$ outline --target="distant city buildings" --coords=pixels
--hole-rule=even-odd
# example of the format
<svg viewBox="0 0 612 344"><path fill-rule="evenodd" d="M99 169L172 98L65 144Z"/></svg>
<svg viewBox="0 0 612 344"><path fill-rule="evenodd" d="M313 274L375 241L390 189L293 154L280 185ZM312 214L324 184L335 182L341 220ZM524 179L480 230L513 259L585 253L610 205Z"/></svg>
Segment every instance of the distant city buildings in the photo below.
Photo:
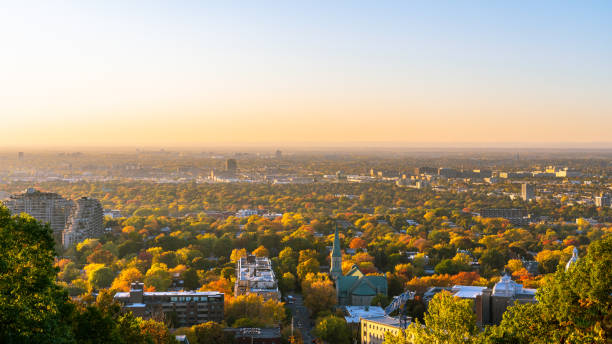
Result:
<svg viewBox="0 0 612 344"><path fill-rule="evenodd" d="M134 315L142 317L146 319L163 317L169 322L172 327L187 327L210 321L222 322L224 314L224 293L215 292L178 291L168 292L145 292L143 283L135 282L131 283L130 292L119 292L115 294L114 299L122 304L122 309L126 311L132 311Z"/></svg>
<svg viewBox="0 0 612 344"><path fill-rule="evenodd" d="M62 245L66 248L73 244L79 243L88 238L93 238L100 237L104 232L104 220L102 204L96 199L82 197L76 201L62 236Z"/></svg>
<svg viewBox="0 0 612 344"><path fill-rule="evenodd" d="M20 161L24 159L24 152L18 152L18 160L20 160Z"/></svg>
<svg viewBox="0 0 612 344"><path fill-rule="evenodd" d="M237 161L234 159L227 159L226 162L226 171L231 173L235 173L237 170Z"/></svg>
<svg viewBox="0 0 612 344"><path fill-rule="evenodd" d="M234 295L256 294L261 296L266 300L271 299L280 300L280 291L278 287L278 283L271 265L271 260L267 257L257 257L254 255L248 255L238 260L236 271L237 276L234 288Z"/></svg>
<svg viewBox="0 0 612 344"><path fill-rule="evenodd" d="M596 196L595 199L595 205L598 207L610 207L612 204L612 203L611 199L609 195L605 193L603 193L599 196Z"/></svg>
<svg viewBox="0 0 612 344"><path fill-rule="evenodd" d="M528 201L535 200L535 185L533 184L527 183L523 183L521 186L521 196L524 201Z"/></svg>

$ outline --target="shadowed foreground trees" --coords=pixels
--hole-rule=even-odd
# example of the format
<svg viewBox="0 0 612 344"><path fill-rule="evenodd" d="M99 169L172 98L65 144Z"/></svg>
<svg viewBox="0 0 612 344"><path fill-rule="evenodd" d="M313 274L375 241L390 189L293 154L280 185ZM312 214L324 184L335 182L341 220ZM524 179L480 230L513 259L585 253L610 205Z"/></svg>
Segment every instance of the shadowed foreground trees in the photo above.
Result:
<svg viewBox="0 0 612 344"><path fill-rule="evenodd" d="M594 343L609 343L612 339L612 259L612 235L607 235L603 239L593 242L588 248L588 253L566 269L564 265L559 265L556 272L547 279L536 295L538 303L516 305L508 308L500 325L486 328L484 332L476 333L474 322L474 318L469 301L458 299L445 292L437 294L430 303L426 314L424 327L417 322L410 325L403 335L396 336L388 335L384 342L388 344L450 343L522 344L573 343L579 344Z"/></svg>
<svg viewBox="0 0 612 344"><path fill-rule="evenodd" d="M67 292L55 283L58 268L54 267L54 243L50 228L25 215L11 217L7 209L0 205L0 246L4 250L0 256L0 342L9 344L18 343L70 343L163 344L176 342L163 323L135 318L131 313L123 314L119 306L112 301L112 297L106 290L100 293L96 302L76 304L69 300Z"/></svg>

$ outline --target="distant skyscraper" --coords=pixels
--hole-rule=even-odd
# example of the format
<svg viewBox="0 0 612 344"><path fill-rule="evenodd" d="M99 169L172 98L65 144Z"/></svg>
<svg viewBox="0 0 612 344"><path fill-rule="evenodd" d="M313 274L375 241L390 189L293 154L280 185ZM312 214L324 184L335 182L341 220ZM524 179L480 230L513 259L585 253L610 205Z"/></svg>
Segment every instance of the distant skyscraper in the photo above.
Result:
<svg viewBox="0 0 612 344"><path fill-rule="evenodd" d="M527 201L534 200L535 198L535 187L533 184L525 183L523 184L522 185L521 196L523 200Z"/></svg>
<svg viewBox="0 0 612 344"><path fill-rule="evenodd" d="M603 193L599 196L596 196L595 199L595 205L598 207L610 207L612 203L609 195L605 193Z"/></svg>
<svg viewBox="0 0 612 344"><path fill-rule="evenodd" d="M57 242L61 242L61 236L72 209L72 202L55 193L41 192L32 188L28 188L24 193L11 195L9 199L5 201L5 204L12 214L26 213L38 220L44 223L48 223L53 231L54 237Z"/></svg>
<svg viewBox="0 0 612 344"><path fill-rule="evenodd" d="M97 199L83 197L74 202L76 203L67 222L67 224L62 236L62 242L65 248L73 244L78 243L88 238L95 238L101 236L103 233L103 209L100 203Z"/></svg>
<svg viewBox="0 0 612 344"><path fill-rule="evenodd" d="M24 158L24 152L18 152L18 160L23 160Z"/></svg>
<svg viewBox="0 0 612 344"><path fill-rule="evenodd" d="M282 152L281 150L277 150L275 153L275 155L277 159L281 159L282 157Z"/></svg>
<svg viewBox="0 0 612 344"><path fill-rule="evenodd" d="M237 161L234 159L227 159L226 162L226 171L231 172L236 172L237 170Z"/></svg>

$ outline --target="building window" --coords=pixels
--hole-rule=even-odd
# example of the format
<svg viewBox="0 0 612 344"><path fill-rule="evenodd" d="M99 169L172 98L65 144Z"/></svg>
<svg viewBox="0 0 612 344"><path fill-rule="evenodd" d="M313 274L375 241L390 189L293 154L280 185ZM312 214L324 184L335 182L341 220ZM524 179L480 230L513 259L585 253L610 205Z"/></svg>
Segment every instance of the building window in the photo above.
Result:
<svg viewBox="0 0 612 344"><path fill-rule="evenodd" d="M171 301L176 302L177 301L177 297L171 297Z"/></svg>

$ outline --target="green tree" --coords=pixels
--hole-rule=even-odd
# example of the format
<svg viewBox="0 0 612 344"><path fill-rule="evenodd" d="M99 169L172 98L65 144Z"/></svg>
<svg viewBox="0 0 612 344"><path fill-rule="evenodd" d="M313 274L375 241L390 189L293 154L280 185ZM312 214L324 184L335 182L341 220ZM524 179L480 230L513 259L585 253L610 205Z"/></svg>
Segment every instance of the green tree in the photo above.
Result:
<svg viewBox="0 0 612 344"><path fill-rule="evenodd" d="M147 272L144 279L145 286L154 286L156 291L166 291L170 286L172 282L171 276L165 264L154 264Z"/></svg>
<svg viewBox="0 0 612 344"><path fill-rule="evenodd" d="M476 339L476 335L478 331L475 322L475 315L472 309L472 304L470 300L459 299L446 292L442 292L435 295L433 299L429 302L428 310L424 317L424 326L417 320L411 324L405 331L405 335L401 334L397 336L391 335L385 337L385 344L396 343L409 343L414 344L437 343L459 344L460 343L471 343Z"/></svg>
<svg viewBox="0 0 612 344"><path fill-rule="evenodd" d="M74 308L68 300L67 293L55 283L56 276L58 269L53 266L55 253L53 236L48 225L42 225L32 217L24 215L12 217L6 207L0 206L0 246L2 250L0 257L0 338L6 343L70 343L72 339L69 320Z"/></svg>
<svg viewBox="0 0 612 344"><path fill-rule="evenodd" d="M538 303L513 306L508 309L500 325L491 329L487 341L491 343L543 343L547 342L564 343L609 343L612 339L612 327L610 319L612 312L612 245L612 235L608 235L601 240L593 242L588 248L587 254L567 269L563 266L547 279L537 294Z"/></svg>
<svg viewBox="0 0 612 344"><path fill-rule="evenodd" d="M196 339L196 344L230 344L234 342L233 335L223 331L223 326L218 323L210 321L205 323L199 324L192 327L194 331Z"/></svg>
<svg viewBox="0 0 612 344"><path fill-rule="evenodd" d="M341 344L351 344L351 332L345 320L339 317L331 315L321 319L314 328L313 333L316 337L328 343Z"/></svg>
<svg viewBox="0 0 612 344"><path fill-rule="evenodd" d="M115 273L108 267L101 264L93 264L97 266L96 267L88 271L88 281L93 288L99 289L108 288L112 283L115 277Z"/></svg>

